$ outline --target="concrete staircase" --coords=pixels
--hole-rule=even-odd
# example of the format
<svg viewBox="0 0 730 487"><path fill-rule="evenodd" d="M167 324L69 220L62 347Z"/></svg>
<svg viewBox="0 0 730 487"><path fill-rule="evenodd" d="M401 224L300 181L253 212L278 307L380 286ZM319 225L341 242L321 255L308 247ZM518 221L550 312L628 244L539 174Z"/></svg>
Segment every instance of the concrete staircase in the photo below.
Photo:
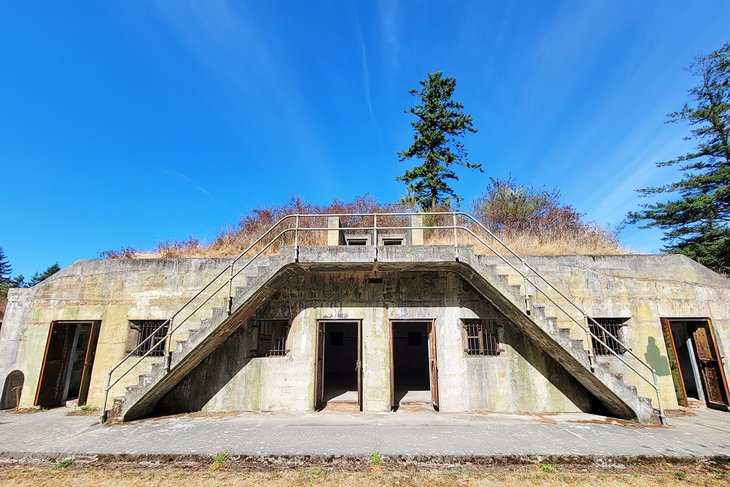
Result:
<svg viewBox="0 0 730 487"><path fill-rule="evenodd" d="M244 278L237 281L231 315L221 306L193 321L186 338L177 341L174 347L169 372L162 363L155 363L138 376L138 384L127 387L125 397L116 398L109 417L124 421L144 416L152 411L157 401L230 336L266 300L292 275L303 270L365 269L412 270L450 270L461 275L539 347L573 376L615 416L646 423L656 423L660 419L649 399L639 396L635 387L625 383L620 376L611 372L607 366L594 366L586 349L592 345L570 337L570 329L558 327L557 317L547 315L544 306L525 301L525 290L518 273L504 265L495 265L491 259L475 255L471 247L459 247L456 256L454 246L414 246L364 247L331 246L327 247L302 247L296 254L285 249L280 256L259 258ZM529 301L533 301L535 293L528 290Z"/></svg>
<svg viewBox="0 0 730 487"><path fill-rule="evenodd" d="M185 330L176 332L171 356L170 371L166 370L164 360L149 364L143 373L138 373L138 383L126 387L125 396L115 398L112 408L107 415L108 420L125 421L145 416L151 412L158 400L222 343L267 299L275 292L282 283L292 275L295 269L286 267L293 262L293 255L288 252L286 256L260 257L255 264L245 269L237 279L230 315L228 313L223 298L219 300L221 306L198 312L191 319Z"/></svg>

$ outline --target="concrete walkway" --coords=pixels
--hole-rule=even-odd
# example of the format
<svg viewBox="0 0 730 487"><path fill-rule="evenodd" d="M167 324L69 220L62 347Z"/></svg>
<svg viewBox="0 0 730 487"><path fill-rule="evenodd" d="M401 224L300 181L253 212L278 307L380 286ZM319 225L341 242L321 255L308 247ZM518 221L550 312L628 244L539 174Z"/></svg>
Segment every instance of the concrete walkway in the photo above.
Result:
<svg viewBox="0 0 730 487"><path fill-rule="evenodd" d="M717 458L730 456L730 414L706 409L693 410L694 415L670 418L670 427L643 427L586 414L566 414L537 416L494 414L454 414L406 411L380 414L331 412L294 414L250 413L211 416L183 415L138 421L122 425L100 426L95 416L67 416L66 408L27 414L0 411L0 459L55 459L70 456L121 455L134 459L157 459L168 456L180 459L206 458L225 450L232 456L247 456L271 458L298 457L325 459L336 457L368 457L377 450L387 459L437 459L449 461L479 458L483 461L496 460L549 458L555 461L565 461L638 457L665 459Z"/></svg>

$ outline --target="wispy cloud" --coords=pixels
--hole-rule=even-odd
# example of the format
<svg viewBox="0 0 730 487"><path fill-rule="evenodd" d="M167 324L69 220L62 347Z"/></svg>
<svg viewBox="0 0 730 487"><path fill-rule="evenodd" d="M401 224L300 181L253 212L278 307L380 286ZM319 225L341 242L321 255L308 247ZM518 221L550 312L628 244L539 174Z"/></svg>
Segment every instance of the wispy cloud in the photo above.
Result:
<svg viewBox="0 0 730 487"><path fill-rule="evenodd" d="M297 83L286 53L273 48L268 36L264 34L253 12L242 2L235 3L235 11L226 0L158 0L156 4L161 18L178 40L208 72L218 79L219 84L231 90L227 99L247 110L259 106L258 115L268 123L287 133L290 146L296 148L309 165L318 172L317 184L327 192L336 187L335 174L325 142L320 137L310 113L313 111ZM216 93L215 102L220 103L221 93ZM251 137L249 133L241 133L246 137Z"/></svg>
<svg viewBox="0 0 730 487"><path fill-rule="evenodd" d="M161 169L159 170L166 176L182 182L196 190L199 193L203 195L212 202L224 208L226 205L222 200L184 173L175 170Z"/></svg>
<svg viewBox="0 0 730 487"><path fill-rule="evenodd" d="M364 95L371 121L379 136L382 145L383 143L383 137L373 109L370 82L370 75L368 63L367 51L359 17L359 16L353 6L353 9L361 54L362 79Z"/></svg>

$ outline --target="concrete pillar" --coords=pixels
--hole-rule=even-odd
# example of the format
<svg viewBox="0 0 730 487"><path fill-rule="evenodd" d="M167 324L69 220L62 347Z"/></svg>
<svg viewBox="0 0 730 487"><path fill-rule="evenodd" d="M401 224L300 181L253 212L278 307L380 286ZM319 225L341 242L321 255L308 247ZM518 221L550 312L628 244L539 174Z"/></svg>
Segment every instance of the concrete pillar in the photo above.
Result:
<svg viewBox="0 0 730 487"><path fill-rule="evenodd" d="M341 244L340 218L337 216L328 216L327 219L327 226L329 230L327 232L327 246L337 246Z"/></svg>
<svg viewBox="0 0 730 487"><path fill-rule="evenodd" d="M410 229L410 245L424 245L424 230L422 229ZM423 227L423 214L414 214L410 216L410 226L413 227Z"/></svg>

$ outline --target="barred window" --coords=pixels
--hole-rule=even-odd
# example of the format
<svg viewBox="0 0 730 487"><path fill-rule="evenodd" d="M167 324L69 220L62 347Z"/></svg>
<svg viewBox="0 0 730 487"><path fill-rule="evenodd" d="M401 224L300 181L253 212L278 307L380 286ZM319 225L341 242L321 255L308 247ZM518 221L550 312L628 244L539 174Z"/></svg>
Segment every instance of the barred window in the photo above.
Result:
<svg viewBox="0 0 730 487"><path fill-rule="evenodd" d="M626 350L617 339L621 341L621 328L626 325L628 318L591 318L588 321L590 331L592 335L591 339L593 350L596 355L612 355L612 351L618 354L624 354ZM593 321L597 322L602 328L595 323ZM599 342L598 337L603 343Z"/></svg>
<svg viewBox="0 0 730 487"><path fill-rule="evenodd" d="M258 335L256 355L262 357L283 356L289 352L286 349L286 339L290 328L288 320L259 320L255 323L258 330Z"/></svg>
<svg viewBox="0 0 730 487"><path fill-rule="evenodd" d="M168 332L169 324L167 320L129 320L130 332L130 337L128 340L129 351L134 350L134 355L141 356L150 352L147 356L157 357L164 356L166 351L166 347L165 338Z"/></svg>
<svg viewBox="0 0 730 487"><path fill-rule="evenodd" d="M494 356L499 355L502 351L499 345L499 336L498 331L499 325L496 319L464 319L463 322L466 338L466 345L465 352L469 355Z"/></svg>

